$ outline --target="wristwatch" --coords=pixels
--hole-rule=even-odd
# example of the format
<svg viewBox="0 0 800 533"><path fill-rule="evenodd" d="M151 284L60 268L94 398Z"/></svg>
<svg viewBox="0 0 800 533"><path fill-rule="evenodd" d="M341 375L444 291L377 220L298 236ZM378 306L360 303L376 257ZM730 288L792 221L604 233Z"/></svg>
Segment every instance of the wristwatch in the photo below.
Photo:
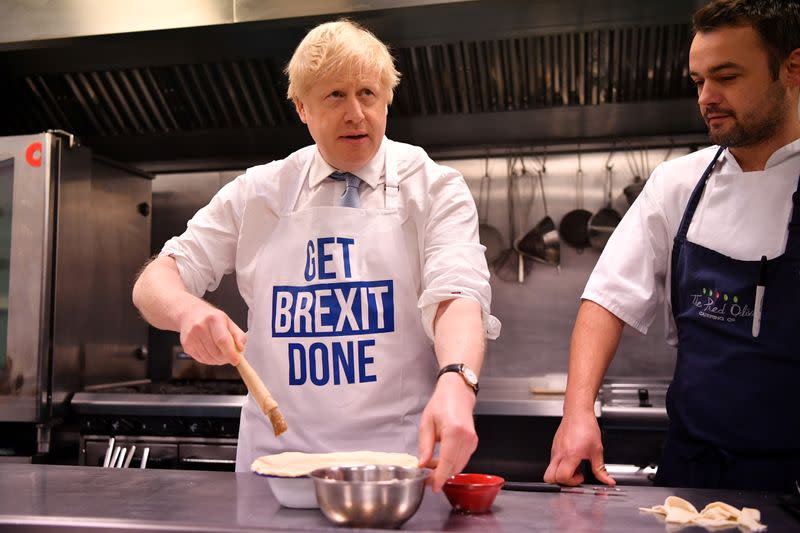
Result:
<svg viewBox="0 0 800 533"><path fill-rule="evenodd" d="M477 377L473 370L465 364L461 363L449 364L440 369L437 375L437 379L447 372L455 372L461 375L466 384L471 388L477 396L479 389L479 385Z"/></svg>

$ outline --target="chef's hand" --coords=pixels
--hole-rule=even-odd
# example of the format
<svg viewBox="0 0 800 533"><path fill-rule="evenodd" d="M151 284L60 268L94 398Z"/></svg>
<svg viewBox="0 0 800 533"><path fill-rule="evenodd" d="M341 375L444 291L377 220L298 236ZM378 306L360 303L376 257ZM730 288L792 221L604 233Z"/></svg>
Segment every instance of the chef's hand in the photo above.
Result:
<svg viewBox="0 0 800 533"><path fill-rule="evenodd" d="M478 439L474 425L473 414L476 398L474 393L457 373L446 373L439 378L434 392L422 414L419 437L419 457L420 467L435 467L430 481L433 492L439 492L444 484L451 476L461 472L477 447ZM440 455L438 459L432 458L436 441L440 443Z"/></svg>
<svg viewBox="0 0 800 533"><path fill-rule="evenodd" d="M246 334L229 318L227 314L204 301L199 299L198 303L185 310L180 318L180 341L184 351L200 362L211 365L233 364L238 365L246 340Z"/></svg>
<svg viewBox="0 0 800 533"><path fill-rule="evenodd" d="M593 412L583 412L565 415L555 435L551 450L551 461L544 475L544 482L571 486L580 485L584 480L584 476L579 469L582 459L590 459L593 474L598 480L609 485L615 485L616 481L608 474L605 468L600 430Z"/></svg>

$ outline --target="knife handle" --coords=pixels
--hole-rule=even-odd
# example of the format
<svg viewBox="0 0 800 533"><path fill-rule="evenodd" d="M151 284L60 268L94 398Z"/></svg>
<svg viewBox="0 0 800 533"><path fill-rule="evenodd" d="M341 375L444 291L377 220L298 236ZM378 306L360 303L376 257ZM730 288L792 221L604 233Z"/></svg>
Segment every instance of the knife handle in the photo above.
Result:
<svg viewBox="0 0 800 533"><path fill-rule="evenodd" d="M506 481L502 488L506 490L533 492L561 492L561 486L554 484L539 482L510 482Z"/></svg>

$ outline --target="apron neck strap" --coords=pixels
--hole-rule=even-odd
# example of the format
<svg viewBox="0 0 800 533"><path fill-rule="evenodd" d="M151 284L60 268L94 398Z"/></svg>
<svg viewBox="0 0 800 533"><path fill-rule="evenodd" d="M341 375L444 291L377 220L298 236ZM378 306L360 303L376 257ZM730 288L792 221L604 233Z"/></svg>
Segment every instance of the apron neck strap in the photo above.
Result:
<svg viewBox="0 0 800 533"><path fill-rule="evenodd" d="M399 201L399 180L395 156L394 142L384 137L385 149L385 189L384 206L386 209L393 210L397 209Z"/></svg>
<svg viewBox="0 0 800 533"><path fill-rule="evenodd" d="M726 147L720 146L711 162L710 162L694 189L690 197L689 201L685 210L675 240L685 240L691 220L698 205L706 184L720 156Z"/></svg>
<svg viewBox="0 0 800 533"><path fill-rule="evenodd" d="M792 214L788 228L788 234L785 254L790 257L795 259L800 258L800 177L798 177L798 185L792 196Z"/></svg>

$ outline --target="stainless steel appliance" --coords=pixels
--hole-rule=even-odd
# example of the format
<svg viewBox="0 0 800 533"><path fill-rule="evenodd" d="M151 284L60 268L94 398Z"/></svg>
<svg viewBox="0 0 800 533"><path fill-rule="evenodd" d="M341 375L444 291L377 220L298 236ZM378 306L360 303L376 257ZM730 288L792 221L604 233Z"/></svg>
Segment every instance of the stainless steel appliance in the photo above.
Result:
<svg viewBox="0 0 800 533"><path fill-rule="evenodd" d="M654 478L669 424L665 399L670 380L665 378L616 378L610 377L605 379L600 391L601 405L601 425L604 449L604 458L609 471L620 484L651 484Z"/></svg>
<svg viewBox="0 0 800 533"><path fill-rule="evenodd" d="M0 455L7 456L44 454L50 449L50 430L59 419L71 394L90 384L145 376L147 328L131 304L130 293L134 275L149 255L150 229L151 176L92 153L68 133L54 132L0 138Z"/></svg>

